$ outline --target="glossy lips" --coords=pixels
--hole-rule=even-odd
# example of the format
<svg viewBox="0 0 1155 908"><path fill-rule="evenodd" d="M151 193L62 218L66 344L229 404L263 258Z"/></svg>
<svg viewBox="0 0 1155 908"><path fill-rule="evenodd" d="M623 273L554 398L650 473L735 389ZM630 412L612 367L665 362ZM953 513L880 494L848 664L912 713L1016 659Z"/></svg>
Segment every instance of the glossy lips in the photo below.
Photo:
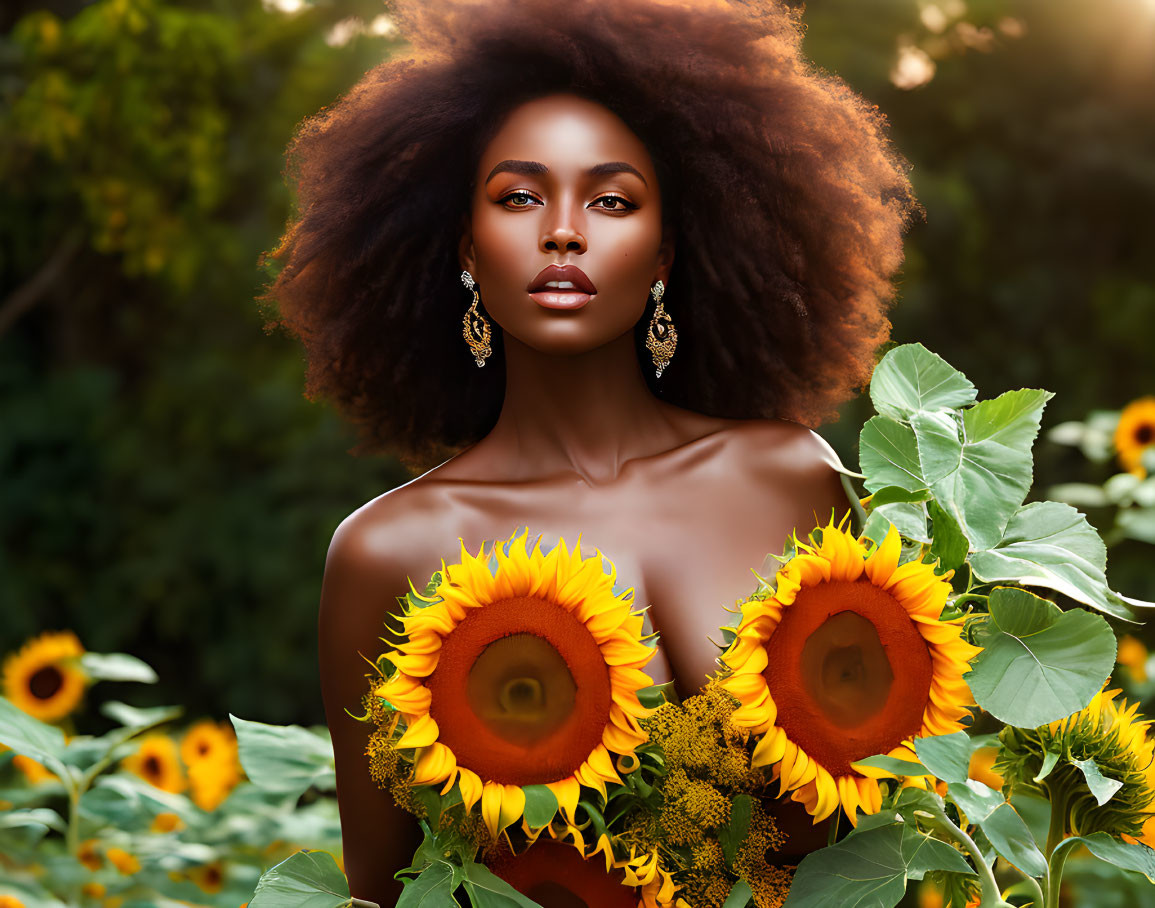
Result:
<svg viewBox="0 0 1155 908"><path fill-rule="evenodd" d="M551 264L541 271L527 287L531 297L537 304L545 308L564 310L575 310L584 307L597 292L594 285L581 269L574 265L565 265ZM547 286L554 283L560 286Z"/></svg>

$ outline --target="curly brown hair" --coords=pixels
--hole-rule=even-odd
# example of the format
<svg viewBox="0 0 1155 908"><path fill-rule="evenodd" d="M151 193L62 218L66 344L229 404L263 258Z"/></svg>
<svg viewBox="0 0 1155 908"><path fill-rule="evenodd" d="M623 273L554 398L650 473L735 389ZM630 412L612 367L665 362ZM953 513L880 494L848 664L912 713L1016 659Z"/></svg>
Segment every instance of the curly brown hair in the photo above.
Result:
<svg viewBox="0 0 1155 908"><path fill-rule="evenodd" d="M467 301L457 256L460 227L470 211L470 183L483 151L509 112L525 101L564 90L594 100L617 114L644 142L656 165L665 217L675 231L677 253L664 303L679 329L678 353L660 382L646 373L652 392L665 401L709 415L734 418L777 417L817 426L869 379L875 352L888 336L892 278L903 260L902 235L918 205L912 196L906 160L890 146L884 116L841 81L802 58L800 13L773 0L728 3L720 0L490 0L400 0L394 15L412 51L372 68L339 102L303 122L289 147L287 175L298 191L298 212L271 256L284 266L260 299L280 306L271 319L301 339L308 356L307 396L332 398L362 431L357 452L389 450L417 470L432 465L485 436L495 424L504 396L504 356L499 329L488 369L477 370L461 332ZM634 331L639 355L644 356L645 318Z"/></svg>

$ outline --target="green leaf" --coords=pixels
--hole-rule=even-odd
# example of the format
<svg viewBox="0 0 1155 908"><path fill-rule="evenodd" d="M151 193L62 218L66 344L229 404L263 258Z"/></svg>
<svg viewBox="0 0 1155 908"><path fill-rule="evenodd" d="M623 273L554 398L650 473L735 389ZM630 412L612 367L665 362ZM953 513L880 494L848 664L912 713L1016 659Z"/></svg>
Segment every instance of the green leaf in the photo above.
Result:
<svg viewBox="0 0 1155 908"><path fill-rule="evenodd" d="M938 558L941 566L944 570L956 570L964 564L970 549L970 543L955 519L934 500L927 503L928 514L933 524L931 554Z"/></svg>
<svg viewBox="0 0 1155 908"><path fill-rule="evenodd" d="M1112 630L1101 616L1079 609L1063 612L1054 604L1019 589L999 587L990 594L989 605L991 618L982 641L983 649L972 663L972 669L965 677L978 704L1004 723L1029 729L1060 719L1085 707L1114 668L1116 644Z"/></svg>
<svg viewBox="0 0 1155 908"><path fill-rule="evenodd" d="M543 908L539 904L516 890L509 884L495 875L483 865L473 862L469 862L464 865L465 887L474 908Z"/></svg>
<svg viewBox="0 0 1155 908"><path fill-rule="evenodd" d="M673 681L660 684L654 684L637 691L638 700L645 708L657 708L667 702L676 702L676 695L673 689Z"/></svg>
<svg viewBox="0 0 1155 908"><path fill-rule="evenodd" d="M247 776L259 787L267 791L300 795L311 786L326 791L334 790L334 757L331 742L319 734L296 725L280 726L244 720L229 714L237 735L240 760Z"/></svg>
<svg viewBox="0 0 1155 908"><path fill-rule="evenodd" d="M1082 772L1090 790L1099 806L1106 804L1119 790L1122 786L1122 782L1105 777L1093 759L1081 760L1073 758L1069 761Z"/></svg>
<svg viewBox="0 0 1155 908"><path fill-rule="evenodd" d="M1144 845L1126 843L1100 831L1089 836L1077 837L1078 841L1085 845L1091 853L1100 859L1123 869L1136 871L1145 875L1151 882L1155 883L1155 851Z"/></svg>
<svg viewBox="0 0 1155 908"><path fill-rule="evenodd" d="M961 408L973 402L977 395L976 387L962 374L920 343L901 345L889 351L876 366L870 382L870 396L876 410L881 414L902 420L918 410L940 410Z"/></svg>
<svg viewBox="0 0 1155 908"><path fill-rule="evenodd" d="M1030 876L1040 878L1047 874L1047 861L1039 849L1030 830L1011 804L1000 793L979 781L967 779L948 783L948 794L965 814L968 820L981 828L998 854Z"/></svg>
<svg viewBox="0 0 1155 908"><path fill-rule="evenodd" d="M539 829L549 824L558 811L559 805L556 797L550 788L544 785L529 785L522 788L525 795L525 803L524 814L526 823L532 828Z"/></svg>
<svg viewBox="0 0 1155 908"><path fill-rule="evenodd" d="M342 908L351 902L347 880L330 853L322 851L301 851L271 868L260 877L249 908Z"/></svg>
<svg viewBox="0 0 1155 908"><path fill-rule="evenodd" d="M909 491L918 491L928 488L928 484L924 479L915 434L909 426L885 416L876 416L867 421L860 433L860 458L861 470L865 475L864 484L868 491L875 492L890 485Z"/></svg>
<svg viewBox="0 0 1155 908"><path fill-rule="evenodd" d="M947 735L915 738L913 743L920 762L937 778L947 782L965 782L969 775L969 764L972 752L970 738L964 730Z"/></svg>
<svg viewBox="0 0 1155 908"><path fill-rule="evenodd" d="M1024 499L1031 483L1033 462L1031 448L1038 431L1044 404L1052 395L1047 391L1025 389L1006 393L993 400L981 402L962 412L916 413L910 418L926 483L941 507L952 515L962 532L976 548L986 549L997 545L1010 519Z"/></svg>
<svg viewBox="0 0 1155 908"><path fill-rule="evenodd" d="M178 706L168 707L137 708L119 701L108 701L101 705L100 712L104 715L115 720L126 728L141 729L155 726L179 717L183 713L183 708Z"/></svg>
<svg viewBox="0 0 1155 908"><path fill-rule="evenodd" d="M881 769L900 777L915 777L931 775L928 769L920 763L898 759L884 755L875 755L853 762L852 767L865 766Z"/></svg>
<svg viewBox="0 0 1155 908"><path fill-rule="evenodd" d="M189 822L195 821L197 810L186 796L165 791L149 784L134 774L124 772L102 775L96 779L93 787L83 794L79 805L83 815L102 819L114 825L124 827L149 820L159 812L172 812Z"/></svg>
<svg viewBox="0 0 1155 908"><path fill-rule="evenodd" d="M732 802L730 820L727 826L720 830L720 836L725 862L728 867L732 867L738 851L748 832L752 813L752 797L747 794L738 794Z"/></svg>
<svg viewBox="0 0 1155 908"><path fill-rule="evenodd" d="M452 894L455 888L452 866L443 861L431 865L413 880L407 881L395 908L446 908L446 906L460 904Z"/></svg>
<svg viewBox="0 0 1155 908"><path fill-rule="evenodd" d="M1035 776L1033 781L1040 782L1044 780L1055 767L1061 754L1057 751L1048 750L1044 753L1044 757L1039 774Z"/></svg>
<svg viewBox="0 0 1155 908"><path fill-rule="evenodd" d="M832 904L844 908L891 908L899 903L905 892L907 878L921 879L926 872L933 870L974 873L967 861L951 846L921 833L911 823L901 822L877 827L853 835L834 845L807 855L797 869L784 908L829 908Z"/></svg>
<svg viewBox="0 0 1155 908"><path fill-rule="evenodd" d="M92 680L125 681L151 684L157 682L158 677L153 669L146 663L136 657L126 654L102 654L85 652L79 660L83 670Z"/></svg>
<svg viewBox="0 0 1155 908"><path fill-rule="evenodd" d="M1052 589L1089 606L1115 615L1119 609L1106 583L1106 547L1099 535L1082 514L1069 505L1048 501L1028 504L1015 512L998 544L972 554L969 562L976 576L986 582L1014 582L1022 585ZM1121 617L1131 617L1125 610Z"/></svg>
<svg viewBox="0 0 1155 908"><path fill-rule="evenodd" d="M927 501L932 497L929 489L922 489L911 491L895 486L887 486L870 495L869 506L873 509L890 504L901 503L914 503Z"/></svg>
<svg viewBox="0 0 1155 908"><path fill-rule="evenodd" d="M749 884L745 880L739 879L732 887L723 905L723 908L747 908L753 898L752 890Z"/></svg>
<svg viewBox="0 0 1155 908"><path fill-rule="evenodd" d="M902 536L921 542L929 542L931 538L927 530L927 519L926 504L919 502L911 503L893 503L872 509L863 529L865 535L877 543L885 537L892 524Z"/></svg>
<svg viewBox="0 0 1155 908"><path fill-rule="evenodd" d="M68 778L68 773L63 762L65 744L63 732L57 727L42 722L25 713L5 698L0 697L0 742L19 754L32 758L63 778Z"/></svg>

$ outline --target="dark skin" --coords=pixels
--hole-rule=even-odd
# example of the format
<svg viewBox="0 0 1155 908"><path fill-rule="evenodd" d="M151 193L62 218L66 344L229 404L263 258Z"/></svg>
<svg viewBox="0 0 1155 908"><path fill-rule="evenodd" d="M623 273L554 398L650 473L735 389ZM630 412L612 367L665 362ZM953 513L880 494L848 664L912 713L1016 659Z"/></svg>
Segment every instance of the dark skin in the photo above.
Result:
<svg viewBox="0 0 1155 908"><path fill-rule="evenodd" d="M457 560L459 536L471 552L524 526L550 546L560 537L606 553L660 634L659 652L647 669L656 682L674 680L681 696L693 695L716 669L717 648L708 640L729 617L723 610L749 594L757 583L750 570L770 573L790 531L805 531L848 508L831 449L811 430L782 420L723 420L673 406L654 398L645 383L631 337L634 325L646 315L650 287L659 279L667 284L675 248L662 226L657 174L645 145L616 115L595 102L559 92L515 108L485 150L476 170L470 221L461 232L460 262L475 278L488 317L504 332L507 378L503 409L490 435L441 466L361 507L335 533L326 564L319 621L322 692L335 751L346 870L353 896L392 906L402 889L392 874L407 865L421 838L417 824L370 777L364 750L370 727L350 719L367 688L367 665L355 654L378 655L383 618L412 580L419 586L446 560ZM528 296L527 286L550 263L578 265L598 288L588 305L576 311L545 309ZM809 818L804 816L790 850L806 851L826 843L805 838ZM607 163L630 165L591 175L590 167ZM516 165L497 166L509 161L536 162L548 171Z"/></svg>

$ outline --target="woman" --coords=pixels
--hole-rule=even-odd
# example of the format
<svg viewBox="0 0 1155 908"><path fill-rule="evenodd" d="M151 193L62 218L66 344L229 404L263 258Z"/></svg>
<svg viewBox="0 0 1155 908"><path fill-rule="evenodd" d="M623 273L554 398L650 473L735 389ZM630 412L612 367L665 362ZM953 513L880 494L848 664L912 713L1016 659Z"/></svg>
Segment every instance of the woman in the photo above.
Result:
<svg viewBox="0 0 1155 908"><path fill-rule="evenodd" d="M721 607L747 594L767 552L846 506L831 450L811 430L868 379L876 348L884 341L903 231L914 209L904 163L884 139L884 119L836 78L815 71L800 58L798 17L776 3L504 0L403 4L397 18L413 52L375 68L339 103L304 124L289 151L301 209L276 253L285 266L267 294L309 353L309 395L333 397L362 428L365 450L391 451L425 474L359 508L338 527L328 554L320 614L321 683L336 755L345 862L353 896L389 905L401 889L392 874L407 863L419 839L416 824L369 778L365 727L350 718L366 688L362 654L377 654L384 615L413 580L426 579L462 541L472 551L525 525L552 541L582 539L611 558L662 637L650 674L692 694L716 668L710 635L722 620Z"/></svg>

